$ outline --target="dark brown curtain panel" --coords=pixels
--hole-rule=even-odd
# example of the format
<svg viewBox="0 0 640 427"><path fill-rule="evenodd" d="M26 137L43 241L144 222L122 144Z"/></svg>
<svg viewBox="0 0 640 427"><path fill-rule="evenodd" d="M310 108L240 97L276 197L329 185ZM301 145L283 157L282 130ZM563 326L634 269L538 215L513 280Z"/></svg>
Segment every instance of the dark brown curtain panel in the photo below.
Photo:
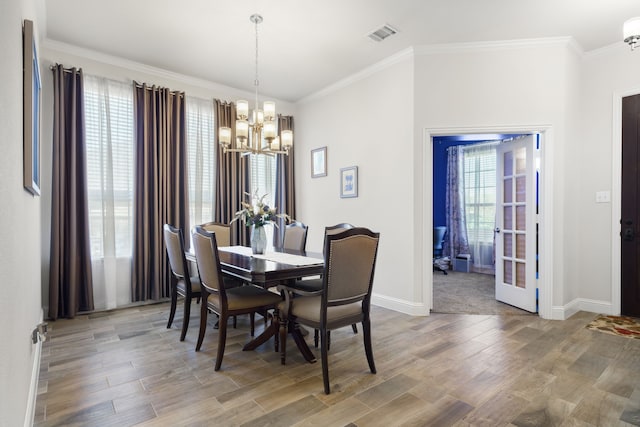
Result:
<svg viewBox="0 0 640 427"><path fill-rule="evenodd" d="M189 232L188 215L188 184L184 94L159 87L136 83L134 91L135 143L134 212L132 267L132 301L155 300L169 296L170 271L163 239L163 225L167 223L184 230L185 234Z"/></svg>
<svg viewBox="0 0 640 427"><path fill-rule="evenodd" d="M248 157L237 153L224 153L223 147L218 144L216 171L216 199L214 220L223 223L230 223L233 219L235 213L241 209L241 202L246 199L245 193L250 193ZM235 131L236 111L235 104L221 101L217 99L214 102L215 126L215 142L219 141L219 127L226 126L232 128L232 146L235 142ZM247 228L242 223L236 222L231 227L231 245L242 245L247 246L249 242L249 234Z"/></svg>
<svg viewBox="0 0 640 427"><path fill-rule="evenodd" d="M294 145L289 151L289 155L281 154L277 154L276 175L275 204L279 212L285 212L292 218L305 222L300 219L296 218L295 203L294 157ZM289 130L294 131L294 121L292 116L284 116L278 115L278 131L279 136L283 130ZM286 220L279 218L277 232L274 233L274 247L280 247L283 245Z"/></svg>
<svg viewBox="0 0 640 427"><path fill-rule="evenodd" d="M89 311L94 310L89 229L86 166L86 152L84 120L83 75L81 69L66 69L58 63L53 69L54 91L53 141L52 158L52 194L49 305L49 317L54 320L58 318L72 318L80 311Z"/></svg>

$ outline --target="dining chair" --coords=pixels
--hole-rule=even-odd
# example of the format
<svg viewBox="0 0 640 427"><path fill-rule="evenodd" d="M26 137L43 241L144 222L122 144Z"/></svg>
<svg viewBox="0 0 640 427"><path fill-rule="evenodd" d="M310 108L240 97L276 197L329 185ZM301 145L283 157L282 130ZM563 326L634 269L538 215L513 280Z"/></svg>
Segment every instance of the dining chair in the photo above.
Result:
<svg viewBox="0 0 640 427"><path fill-rule="evenodd" d="M216 233L216 239L219 246L231 246L231 229L230 225L218 222L208 222L200 225L207 231Z"/></svg>
<svg viewBox="0 0 640 427"><path fill-rule="evenodd" d="M174 319L177 303L178 294L184 298L184 310L182 328L180 337L180 341L184 341L189 326L191 300L194 298L200 299L201 295L200 288L200 281L198 275L190 276L188 265L185 255L183 235L181 230L166 223L163 228L164 239L170 266L172 273L170 294L171 298L170 310L167 328L170 328Z"/></svg>
<svg viewBox="0 0 640 427"><path fill-rule="evenodd" d="M215 233L210 233L200 226L196 226L192 234L194 249L200 278L202 299L199 335L195 351L200 351L206 330L208 310L211 310L219 316L218 343L215 371L220 369L225 349L227 326L227 321L230 316L252 313L276 308L282 297L261 287L253 285L247 285L228 289L223 279Z"/></svg>
<svg viewBox="0 0 640 427"><path fill-rule="evenodd" d="M321 293L319 295L291 298L289 293L285 292L285 300L279 306L279 335L281 358L281 363L286 364L286 344L287 330L299 323L320 330L321 346L321 356L324 390L326 394L330 394L330 387L328 369L328 334L330 330L361 322L363 330L365 352L371 373L376 373L371 341L370 312L370 302L379 238L379 234L365 228L351 228L336 234L326 234L325 239L325 271Z"/></svg>
<svg viewBox="0 0 640 427"><path fill-rule="evenodd" d="M283 249L286 249L300 251L305 251L307 237L308 227L300 221L295 221L285 227L283 243Z"/></svg>
<svg viewBox="0 0 640 427"><path fill-rule="evenodd" d="M217 243L220 247L231 246L231 225L219 222L212 221L201 224L201 225L206 231L215 233ZM242 286L244 282L227 276L224 278L227 289L233 287ZM255 324L253 312L250 316L250 321L251 335L254 336ZM237 327L237 320L235 315L233 319L234 328Z"/></svg>
<svg viewBox="0 0 640 427"><path fill-rule="evenodd" d="M297 291L297 294L310 296L321 291L322 287L322 277L319 278L303 279L295 281L295 283L288 284L287 287ZM339 233L347 229L355 228L351 223L338 223L336 225L325 227L325 236ZM314 331L314 345L317 349L319 341L319 332L316 328ZM356 324L352 324L352 329L355 334L358 332ZM329 333L328 348L330 348L330 335ZM323 256L324 254L324 246L323 248Z"/></svg>

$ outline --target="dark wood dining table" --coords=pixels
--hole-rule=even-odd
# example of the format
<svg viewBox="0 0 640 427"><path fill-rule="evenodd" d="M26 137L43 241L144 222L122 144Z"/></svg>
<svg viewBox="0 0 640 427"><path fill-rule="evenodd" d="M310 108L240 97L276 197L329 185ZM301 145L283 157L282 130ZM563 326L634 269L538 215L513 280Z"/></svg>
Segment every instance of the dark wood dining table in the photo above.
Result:
<svg viewBox="0 0 640 427"><path fill-rule="evenodd" d="M228 276L266 288L272 287L304 277L321 275L324 271L323 255L320 253L280 249L272 249L265 254L256 256L249 253L248 248L232 247L219 247L219 255L222 273ZM265 330L243 347L244 352L253 350L267 341L278 332L276 324L272 321ZM305 359L312 363L316 361L315 357L304 340L300 330L296 329L292 333L294 341ZM303 265L295 265L295 260L290 264L280 258L286 258L285 254L318 259L318 263ZM191 252L187 252L186 256L188 260L195 262L195 255ZM271 258L280 260L269 259L271 253Z"/></svg>

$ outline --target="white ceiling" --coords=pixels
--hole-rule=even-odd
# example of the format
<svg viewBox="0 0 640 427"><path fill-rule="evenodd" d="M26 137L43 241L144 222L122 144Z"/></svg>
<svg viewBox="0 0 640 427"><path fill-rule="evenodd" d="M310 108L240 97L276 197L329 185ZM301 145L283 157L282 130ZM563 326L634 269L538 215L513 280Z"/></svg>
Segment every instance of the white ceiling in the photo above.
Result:
<svg viewBox="0 0 640 427"><path fill-rule="evenodd" d="M259 53L260 93L290 101L298 100L409 47L448 43L473 42L572 36L585 52L622 42L622 25L625 20L640 15L640 0L233 0L46 0L46 38L139 62L148 65L246 90L253 91L255 51L254 25L248 19L253 12L262 14L265 20L259 27L260 40ZM380 43L370 40L366 35L386 23L395 27L400 33Z"/></svg>

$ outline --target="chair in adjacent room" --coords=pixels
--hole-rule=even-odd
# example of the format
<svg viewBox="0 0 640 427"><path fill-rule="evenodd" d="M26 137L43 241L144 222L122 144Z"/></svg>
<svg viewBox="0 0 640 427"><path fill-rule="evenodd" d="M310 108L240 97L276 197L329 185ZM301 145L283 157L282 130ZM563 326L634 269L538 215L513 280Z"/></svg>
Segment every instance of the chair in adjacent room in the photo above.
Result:
<svg viewBox="0 0 640 427"><path fill-rule="evenodd" d="M279 327L281 360L284 365L286 358L286 345L287 329L294 328L296 323L309 326L320 331L321 343L321 355L324 390L326 394L330 394L330 387L328 371L328 334L330 330L361 322L363 330L365 352L371 373L376 373L371 342L370 313L370 302L379 238L379 233L375 233L365 228L351 228L337 234L327 234L325 238L325 271L322 288L319 295L290 298L289 294L285 292L286 300L279 305Z"/></svg>
<svg viewBox="0 0 640 427"><path fill-rule="evenodd" d="M259 286L251 285L227 288L222 273L215 234L207 232L202 226L196 226L192 234L192 238L201 285L202 299L199 335L195 351L200 351L206 330L208 309L219 315L218 344L215 371L220 370L226 342L227 321L230 316L253 313L276 308L282 297Z"/></svg>
<svg viewBox="0 0 640 427"><path fill-rule="evenodd" d="M185 255L183 235L181 230L165 223L163 230L166 248L172 273L171 286L171 301L170 310L167 328L171 328L174 318L177 304L178 294L184 298L184 308L183 321L180 341L184 341L189 326L191 300L195 298L199 299L201 297L200 286L200 281L197 275L190 276L188 265Z"/></svg>
<svg viewBox="0 0 640 427"><path fill-rule="evenodd" d="M307 238L308 226L299 221L295 221L285 227L283 243L283 249L287 249L299 251L305 251L306 243Z"/></svg>
<svg viewBox="0 0 640 427"><path fill-rule="evenodd" d="M443 256L443 250L444 242L447 230L447 227L443 226L437 226L433 228L433 270L443 272L443 274L447 275L447 271L442 267L438 261Z"/></svg>

